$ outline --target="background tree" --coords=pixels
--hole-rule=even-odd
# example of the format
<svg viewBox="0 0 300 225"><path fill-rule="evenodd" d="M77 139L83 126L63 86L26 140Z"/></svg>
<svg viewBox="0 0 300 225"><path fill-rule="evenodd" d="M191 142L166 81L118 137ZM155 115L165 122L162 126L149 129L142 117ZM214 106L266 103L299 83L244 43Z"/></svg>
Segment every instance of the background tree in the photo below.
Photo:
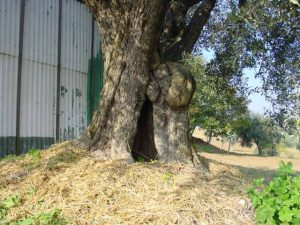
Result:
<svg viewBox="0 0 300 225"><path fill-rule="evenodd" d="M273 155L277 153L276 145L281 141L282 137L280 129L274 125L271 121L264 117L256 114L252 114L247 117L241 120L239 124L236 124L235 131L240 139L243 146L251 147L254 142L257 147L259 155Z"/></svg>
<svg viewBox="0 0 300 225"><path fill-rule="evenodd" d="M299 13L295 6L287 2L283 5L282 1L262 1L264 5L257 0L228 1L204 0L99 0L84 0L95 17L102 33L102 48L104 56L104 85L101 95L101 100L89 126L81 137L75 143L94 152L92 156L104 158L132 160L132 153L150 158L154 158L164 161L178 161L192 164L204 170L196 155L191 150L189 141L187 112L195 87L194 79L185 67L179 63L184 52L189 53L200 48L202 44L209 46L216 52L216 58L211 65L211 74L218 74L222 77L226 77L226 81L238 88L242 77L242 69L250 66L254 67L260 62L271 70L261 70L259 76L263 77L265 84L270 84L279 94L281 90L286 89L288 94L293 92L298 77L293 75L300 69L295 60L298 53L294 50L299 42L296 25L299 20ZM253 12L254 21L260 21L259 26L253 26L247 12ZM289 76L295 77L294 82L289 82L287 88L281 88ZM291 73L281 73L286 66ZM282 36L282 27L289 30ZM194 48L195 44L199 39L198 46ZM284 24L279 23L284 18ZM275 16L279 11L280 17ZM214 39L213 34L219 35ZM208 21L208 26L203 30ZM272 25L277 25L275 30Z"/></svg>
<svg viewBox="0 0 300 225"><path fill-rule="evenodd" d="M217 74L209 74L205 69L205 65L201 57L185 56L184 62L197 82L197 86L189 111L189 117L191 124L192 130L197 126L198 126L205 131L208 138L208 142L210 143L212 137L220 136L229 138L234 136L233 129L234 124L248 112L247 107L248 103L247 96L243 96L244 90L242 93L238 92L234 86L227 82L227 80ZM245 85L243 88L247 88Z"/></svg>
<svg viewBox="0 0 300 225"><path fill-rule="evenodd" d="M268 1L254 0L242 0L240 1L232 1L228 4L222 1L217 4L213 12L219 16L212 16L198 42L196 48L199 51L204 48L212 50L216 53L214 59L210 62L211 69L223 74L228 77L230 81L237 84L239 80L243 75L243 69L248 68L252 68L256 70L255 77L261 80L263 86L258 91L264 94L268 101L270 101L273 107L269 112L269 116L280 126L287 130L292 127L294 130L295 122L299 118L300 108L299 100L300 72L300 66L299 62L300 54L299 48L300 42L300 9L298 5L290 1L272 0Z"/></svg>

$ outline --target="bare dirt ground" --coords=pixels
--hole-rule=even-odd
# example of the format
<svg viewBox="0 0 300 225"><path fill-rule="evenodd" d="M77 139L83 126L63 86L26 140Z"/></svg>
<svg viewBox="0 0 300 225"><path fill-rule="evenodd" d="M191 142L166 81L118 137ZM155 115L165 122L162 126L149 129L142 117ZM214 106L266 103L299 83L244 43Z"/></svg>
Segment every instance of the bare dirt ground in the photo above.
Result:
<svg viewBox="0 0 300 225"><path fill-rule="evenodd" d="M228 147L228 143L223 143L215 138L211 141L212 148L209 148L210 152L201 152L200 155L210 160L228 165L236 166L240 169L242 173L250 178L257 178L262 176L268 179L275 175L277 169L280 161L288 162L292 162L294 170L298 173L300 173L300 151L293 149L287 149L287 151L282 153L280 156L264 157L257 156L256 146L252 146L251 148L244 147L239 144L233 145L232 150L229 155L227 151ZM206 141L206 137L203 131L198 129L194 132L193 136ZM209 145L202 142L202 146Z"/></svg>
<svg viewBox="0 0 300 225"><path fill-rule="evenodd" d="M220 154L208 153L202 152L204 153L199 153L206 158L210 159L215 160L222 163L233 165L250 168L256 169L269 170L276 170L278 167L280 161L288 162L292 162L294 170L300 172L300 161L299 159L295 159L279 157L264 157L252 156L240 155L242 156L234 155Z"/></svg>

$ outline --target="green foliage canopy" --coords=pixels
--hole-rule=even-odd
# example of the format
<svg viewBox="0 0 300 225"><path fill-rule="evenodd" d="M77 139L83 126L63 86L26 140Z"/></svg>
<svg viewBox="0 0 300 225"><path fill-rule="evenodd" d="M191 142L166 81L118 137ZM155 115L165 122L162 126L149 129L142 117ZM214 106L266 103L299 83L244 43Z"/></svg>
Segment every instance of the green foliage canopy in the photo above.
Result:
<svg viewBox="0 0 300 225"><path fill-rule="evenodd" d="M209 135L216 136L223 135L221 136L228 135L232 130L233 124L247 112L247 106L248 102L246 96L242 96L233 85L229 84L227 80L213 74L207 74L205 70L205 66L202 58L198 57L186 56L184 62L189 69L196 80L197 86L191 105L189 113L190 121L193 128L199 126L205 130Z"/></svg>
<svg viewBox="0 0 300 225"><path fill-rule="evenodd" d="M247 146L251 146L253 142L256 144L260 155L267 154L276 154L276 146L280 141L282 137L281 135L281 131L278 127L274 126L271 121L264 117L256 114L252 114L245 117L238 122L240 123L236 123L234 129L239 138L241 138L242 145Z"/></svg>
<svg viewBox="0 0 300 225"><path fill-rule="evenodd" d="M209 63L207 67L208 74L217 74L227 78L228 82L232 84L241 91L246 90L244 87L243 72L244 68L252 68L256 70L255 77L262 81L262 87L258 91L264 94L268 100L272 103L273 109L268 114L275 120L278 125L287 129L296 125L295 121L299 119L300 107L300 96L299 92L300 82L300 53L299 49L300 43L300 9L298 1L266 0L234 0L230 1L219 1L216 5L210 19L195 48L195 53L200 52L204 49L209 49L215 52L215 56Z"/></svg>

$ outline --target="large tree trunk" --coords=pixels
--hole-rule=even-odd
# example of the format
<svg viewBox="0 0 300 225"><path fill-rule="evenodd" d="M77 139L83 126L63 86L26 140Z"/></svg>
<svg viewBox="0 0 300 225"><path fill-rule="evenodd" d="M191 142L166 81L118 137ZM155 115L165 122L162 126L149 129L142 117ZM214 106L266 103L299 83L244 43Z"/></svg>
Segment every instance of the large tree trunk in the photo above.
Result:
<svg viewBox="0 0 300 225"><path fill-rule="evenodd" d="M264 155L263 154L263 150L260 144L259 140L254 140L255 143L257 147L259 157L260 156Z"/></svg>
<svg viewBox="0 0 300 225"><path fill-rule="evenodd" d="M163 161L177 161L191 164L205 171L196 154L192 152L189 141L187 111L195 86L193 79L181 64L161 61L159 54L160 36L168 2L163 0L117 1L104 1L86 0L87 4L94 14L101 30L103 52L104 56L104 85L101 95L101 100L94 115L91 123L82 136L76 140L76 144L91 151L92 156L107 159L118 159L133 161L133 157L141 156L147 159L157 159Z"/></svg>
<svg viewBox="0 0 300 225"><path fill-rule="evenodd" d="M95 157L103 157L115 159L124 159L132 161L131 152L135 135L137 131L137 124L145 97L146 89L151 76L150 65L150 60L153 49L158 39L155 30L159 25L159 20L163 13L163 6L159 0L155 0L148 3L132 4L123 4L111 1L95 1L91 3L90 7L94 12L102 34L102 43L104 58L104 86L101 95L101 100L93 117L91 124L77 142L81 145L90 149ZM155 11L156 17L152 16Z"/></svg>

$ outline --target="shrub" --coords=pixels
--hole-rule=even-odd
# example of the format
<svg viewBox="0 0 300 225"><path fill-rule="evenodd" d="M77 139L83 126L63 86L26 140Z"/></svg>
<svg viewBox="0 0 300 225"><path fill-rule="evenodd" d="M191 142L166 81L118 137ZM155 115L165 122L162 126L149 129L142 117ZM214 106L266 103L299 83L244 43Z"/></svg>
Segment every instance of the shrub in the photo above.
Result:
<svg viewBox="0 0 300 225"><path fill-rule="evenodd" d="M277 175L266 185L263 184L264 180L263 178L254 180L252 185L248 190L248 195L250 198L256 211L256 221L258 225L275 225L279 224L288 225L300 225L300 176L295 176L290 162L286 164L284 162L280 162L279 169Z"/></svg>

